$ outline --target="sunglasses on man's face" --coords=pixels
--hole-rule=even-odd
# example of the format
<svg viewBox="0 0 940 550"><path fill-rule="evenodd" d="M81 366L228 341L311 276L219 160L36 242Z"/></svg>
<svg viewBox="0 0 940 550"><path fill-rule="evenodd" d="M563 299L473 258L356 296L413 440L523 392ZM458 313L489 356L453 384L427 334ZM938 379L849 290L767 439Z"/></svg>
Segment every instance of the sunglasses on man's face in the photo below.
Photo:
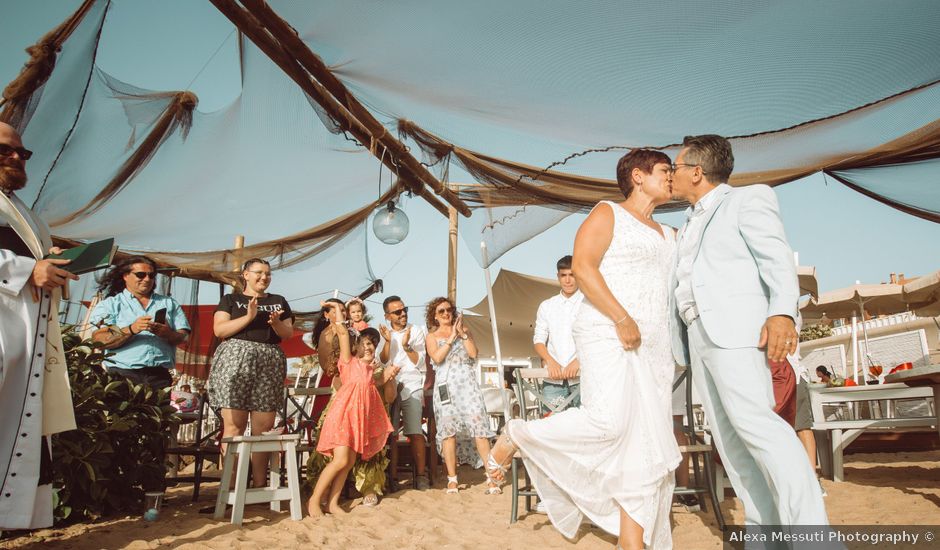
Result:
<svg viewBox="0 0 940 550"><path fill-rule="evenodd" d="M157 273L153 272L145 272L139 271L141 272L131 272L138 280L143 280L146 278L155 279Z"/></svg>
<svg viewBox="0 0 940 550"><path fill-rule="evenodd" d="M396 310L387 312L389 313L389 314L397 316L404 315L408 313L408 307L403 307L403 308Z"/></svg>
<svg viewBox="0 0 940 550"><path fill-rule="evenodd" d="M23 147L15 147L5 144L0 144L0 156L4 156L9 157L15 153L23 160L29 160L33 153L29 150Z"/></svg>

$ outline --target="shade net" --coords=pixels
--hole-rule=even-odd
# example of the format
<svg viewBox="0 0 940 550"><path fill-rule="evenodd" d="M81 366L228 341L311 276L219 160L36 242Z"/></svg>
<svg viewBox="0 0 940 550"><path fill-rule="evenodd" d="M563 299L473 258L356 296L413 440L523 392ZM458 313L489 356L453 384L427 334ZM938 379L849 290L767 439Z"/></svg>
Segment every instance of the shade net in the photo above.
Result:
<svg viewBox="0 0 940 550"><path fill-rule="evenodd" d="M147 252L189 276L221 279L247 256L272 259L285 295L305 296L330 287L354 293L376 279L369 259L366 223L374 209L404 189L429 190L385 173L384 183L376 183L391 150L381 140L397 136L439 181L478 184L458 187L457 195L475 212L460 230L475 255L486 240L490 261L573 212L584 212L599 200L620 198L611 176L617 159L632 147L655 146L674 156L684 134L717 133L731 137L737 162L731 184L782 184L822 170L876 199L926 219L940 222L940 196L935 192L940 158L940 32L940 3L931 1L773 2L635 2L547 3L530 0L437 3L431 10L425 2L271 1L270 8L300 34L300 47L283 40L275 60L253 42L260 27L276 35L252 1L231 5L257 19L239 25L241 91L234 102L215 112L200 112L197 98L185 90L150 90L122 81L94 63L100 37L107 37L109 1L93 1L62 45L51 78L19 105L24 140L38 153L28 166L31 183L24 196L51 225L56 236L83 241L115 235L122 250ZM367 126L365 140L290 75L304 55L313 52L347 91L333 98L346 111L357 113L352 97L380 126ZM244 235L249 246L242 252L231 250L234 235ZM165 32L140 19L140 32ZM320 73L313 80L329 89L329 79ZM686 206L673 202L664 211Z"/></svg>

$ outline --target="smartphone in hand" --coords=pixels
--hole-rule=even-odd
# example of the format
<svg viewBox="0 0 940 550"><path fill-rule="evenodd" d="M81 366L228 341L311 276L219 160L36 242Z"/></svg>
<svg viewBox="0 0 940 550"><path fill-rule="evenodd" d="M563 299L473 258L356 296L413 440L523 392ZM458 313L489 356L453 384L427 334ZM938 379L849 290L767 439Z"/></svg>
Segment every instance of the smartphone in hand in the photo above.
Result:
<svg viewBox="0 0 940 550"><path fill-rule="evenodd" d="M153 318L154 323L162 324L166 324L166 320L167 310L166 308L160 308L155 314Z"/></svg>

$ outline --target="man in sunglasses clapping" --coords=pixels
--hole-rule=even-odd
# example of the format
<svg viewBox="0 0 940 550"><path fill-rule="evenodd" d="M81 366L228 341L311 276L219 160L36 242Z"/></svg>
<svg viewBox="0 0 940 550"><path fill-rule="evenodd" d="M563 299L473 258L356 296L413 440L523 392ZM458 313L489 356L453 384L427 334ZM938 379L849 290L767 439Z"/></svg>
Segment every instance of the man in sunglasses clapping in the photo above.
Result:
<svg viewBox="0 0 940 550"><path fill-rule="evenodd" d="M395 366L400 369L396 377L398 383L400 406L400 418L392 418L393 425L397 426L399 420L404 426L404 434L411 441L411 449L416 469L415 488L419 490L427 490L430 486L426 468L426 450L427 442L422 427L423 412L425 403L424 392L427 383L426 346L425 348L426 330L424 326L416 326L408 323L408 308L399 296L388 296L383 303L383 309L390 328L383 324L379 326L381 337L379 360L388 367Z"/></svg>

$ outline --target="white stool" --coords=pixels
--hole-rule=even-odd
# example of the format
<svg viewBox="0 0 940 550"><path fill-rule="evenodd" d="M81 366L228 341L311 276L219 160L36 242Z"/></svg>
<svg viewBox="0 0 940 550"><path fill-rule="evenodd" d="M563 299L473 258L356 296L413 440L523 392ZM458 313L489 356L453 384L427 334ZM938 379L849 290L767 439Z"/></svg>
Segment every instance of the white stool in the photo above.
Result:
<svg viewBox="0 0 940 550"><path fill-rule="evenodd" d="M290 500L291 518L296 521L302 518L299 480L296 447L300 434L281 435L240 436L223 438L222 442L227 445L222 473L221 483L216 504L214 518L219 519L224 517L226 503L232 505L231 523L238 525L242 524L244 505L270 501L271 510L280 511L280 500ZM253 452L272 452L272 463L279 462L279 453L283 451L286 455L287 477L288 483L287 487L280 487L279 466L271 466L269 487L248 489L248 473L250 469L250 457ZM236 487L234 492L229 490L236 453L238 457L238 464L236 472Z"/></svg>

